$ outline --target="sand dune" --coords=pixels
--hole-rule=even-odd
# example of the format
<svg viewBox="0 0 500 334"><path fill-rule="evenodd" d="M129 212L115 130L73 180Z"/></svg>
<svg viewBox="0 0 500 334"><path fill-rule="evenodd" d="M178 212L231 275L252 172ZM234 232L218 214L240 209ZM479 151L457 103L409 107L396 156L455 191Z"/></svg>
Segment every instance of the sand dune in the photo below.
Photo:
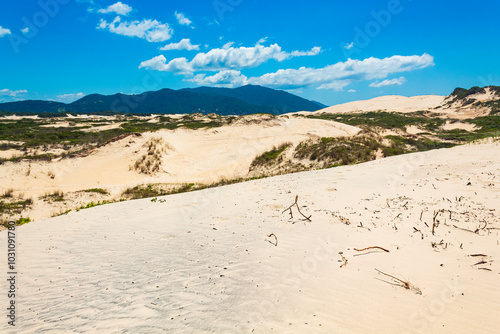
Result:
<svg viewBox="0 0 500 334"><path fill-rule="evenodd" d="M325 136L332 137L354 135L360 130L356 127L334 122L310 119L277 118L260 124L244 124L225 126L219 128L192 130L187 129L167 130L144 133L141 137L130 136L101 147L82 157L49 162L33 162L7 163L1 166L0 191L11 188L28 196L38 196L57 189L67 192L97 187L120 191L130 186L148 182L213 182L222 178L245 177L251 162L256 156L285 142L297 143L306 139ZM171 147L163 157L161 173L151 176L138 173L130 168L147 150L144 145L152 138L160 138ZM55 177L48 177L51 172Z"/></svg>
<svg viewBox="0 0 500 334"><path fill-rule="evenodd" d="M373 99L350 102L329 107L314 112L314 114L323 113L341 113L358 112L379 111L412 112L431 109L442 105L447 96L429 95L408 97L393 95L389 95L373 98Z"/></svg>
<svg viewBox="0 0 500 334"><path fill-rule="evenodd" d="M358 165L286 175L222 187L164 197L164 202L145 199L102 206L17 227L19 266L18 322L15 332L32 333L44 332L155 333L165 332L186 333L270 333L495 333L500 326L498 314L500 297L499 192L500 161L498 141L387 158ZM281 211L293 202L296 194L303 213L311 216L311 222L304 222L294 208L293 218ZM415 290L407 290L389 277L379 274L374 268L411 283ZM357 252L353 249L370 246L387 248L388 253L378 249ZM278 246L274 245L274 237L266 237L272 232L278 237ZM4 320L0 332L9 331ZM6 272L5 261L1 261L1 271ZM341 268L343 255L348 263ZM1 242L5 250L5 231Z"/></svg>

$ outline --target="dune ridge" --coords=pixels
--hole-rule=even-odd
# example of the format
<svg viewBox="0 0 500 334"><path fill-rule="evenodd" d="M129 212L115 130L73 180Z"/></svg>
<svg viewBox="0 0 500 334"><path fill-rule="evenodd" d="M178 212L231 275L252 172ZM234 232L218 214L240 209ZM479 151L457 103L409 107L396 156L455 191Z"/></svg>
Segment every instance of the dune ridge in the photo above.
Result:
<svg viewBox="0 0 500 334"><path fill-rule="evenodd" d="M500 171L499 142L491 140L484 143L398 156L356 165L285 175L227 186L158 198L165 201L138 200L102 206L18 227L21 290L18 297L19 315L17 330L28 333L44 331L149 333L166 331L177 332L241 332L396 333L446 333L495 332L500 325L498 314L499 285L499 192L496 178ZM302 212L313 217L307 222L294 210L292 219L284 209L293 203L296 194ZM423 293L408 290L375 269L408 281ZM355 250L377 245L388 250L371 249L360 252ZM268 237L272 232L280 243Z"/></svg>

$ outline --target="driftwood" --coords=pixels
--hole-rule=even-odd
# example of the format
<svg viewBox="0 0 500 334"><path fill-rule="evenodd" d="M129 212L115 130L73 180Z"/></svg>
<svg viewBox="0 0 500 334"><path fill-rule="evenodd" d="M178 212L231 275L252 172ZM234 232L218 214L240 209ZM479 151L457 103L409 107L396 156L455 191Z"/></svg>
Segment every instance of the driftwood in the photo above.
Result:
<svg viewBox="0 0 500 334"><path fill-rule="evenodd" d="M273 233L270 234L266 236L269 237L270 237L274 236L275 240L275 246L279 245L278 244L278 240L277 236Z"/></svg>
<svg viewBox="0 0 500 334"><path fill-rule="evenodd" d="M417 294L422 294L422 291L417 287L413 285L408 281L407 280L405 281L400 279L396 277L383 272L375 268L376 271L380 274L382 274L391 278L398 283L399 283L400 286L404 287L404 288L412 291Z"/></svg>
<svg viewBox="0 0 500 334"><path fill-rule="evenodd" d="M382 250L386 252L388 252L390 251L386 249L378 246L371 246L369 247L368 247L361 249L354 248L354 250L359 252L362 251L370 249L378 249Z"/></svg>
<svg viewBox="0 0 500 334"><path fill-rule="evenodd" d="M309 217L305 216L300 210L300 208L297 202L298 202L298 196L297 194L294 203L284 210L283 210L282 214L283 213L289 210L289 215L290 213L291 218L293 218L292 209L293 206L297 206L296 207L298 211L306 220L311 221L310 219L312 215L309 215Z"/></svg>

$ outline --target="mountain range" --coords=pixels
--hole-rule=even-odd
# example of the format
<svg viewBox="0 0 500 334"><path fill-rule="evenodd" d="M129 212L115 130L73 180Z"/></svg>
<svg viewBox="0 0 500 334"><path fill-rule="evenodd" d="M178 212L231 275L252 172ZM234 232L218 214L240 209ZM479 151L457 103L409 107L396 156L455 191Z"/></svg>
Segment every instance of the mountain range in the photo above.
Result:
<svg viewBox="0 0 500 334"><path fill-rule="evenodd" d="M32 114L72 112L78 114L110 112L141 114L183 114L199 112L204 113L216 113L220 115L238 115L258 113L267 113L280 114L298 111L315 111L327 107L318 102L308 100L284 91L253 85L248 85L237 88L223 88L203 87L174 90L166 88L156 91L151 91L136 95L118 94L111 95L91 94L71 103L65 103L52 101L32 100L0 103L0 112L15 113L28 113Z"/></svg>

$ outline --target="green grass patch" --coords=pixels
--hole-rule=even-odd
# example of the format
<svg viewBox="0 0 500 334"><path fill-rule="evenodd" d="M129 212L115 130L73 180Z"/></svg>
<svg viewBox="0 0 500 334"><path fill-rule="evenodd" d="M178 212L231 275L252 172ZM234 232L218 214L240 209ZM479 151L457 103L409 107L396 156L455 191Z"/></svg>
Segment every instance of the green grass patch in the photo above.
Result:
<svg viewBox="0 0 500 334"><path fill-rule="evenodd" d="M101 188L90 188L92 189L81 190L81 192L92 193L96 193L104 195L108 195L110 193L106 190Z"/></svg>
<svg viewBox="0 0 500 334"><path fill-rule="evenodd" d="M251 164L252 167L259 166L267 165L271 163L276 163L276 160L280 160L282 159L278 159L283 152L290 146L291 146L291 143L284 143L277 147L276 146L272 149L269 151L265 152L254 159Z"/></svg>

